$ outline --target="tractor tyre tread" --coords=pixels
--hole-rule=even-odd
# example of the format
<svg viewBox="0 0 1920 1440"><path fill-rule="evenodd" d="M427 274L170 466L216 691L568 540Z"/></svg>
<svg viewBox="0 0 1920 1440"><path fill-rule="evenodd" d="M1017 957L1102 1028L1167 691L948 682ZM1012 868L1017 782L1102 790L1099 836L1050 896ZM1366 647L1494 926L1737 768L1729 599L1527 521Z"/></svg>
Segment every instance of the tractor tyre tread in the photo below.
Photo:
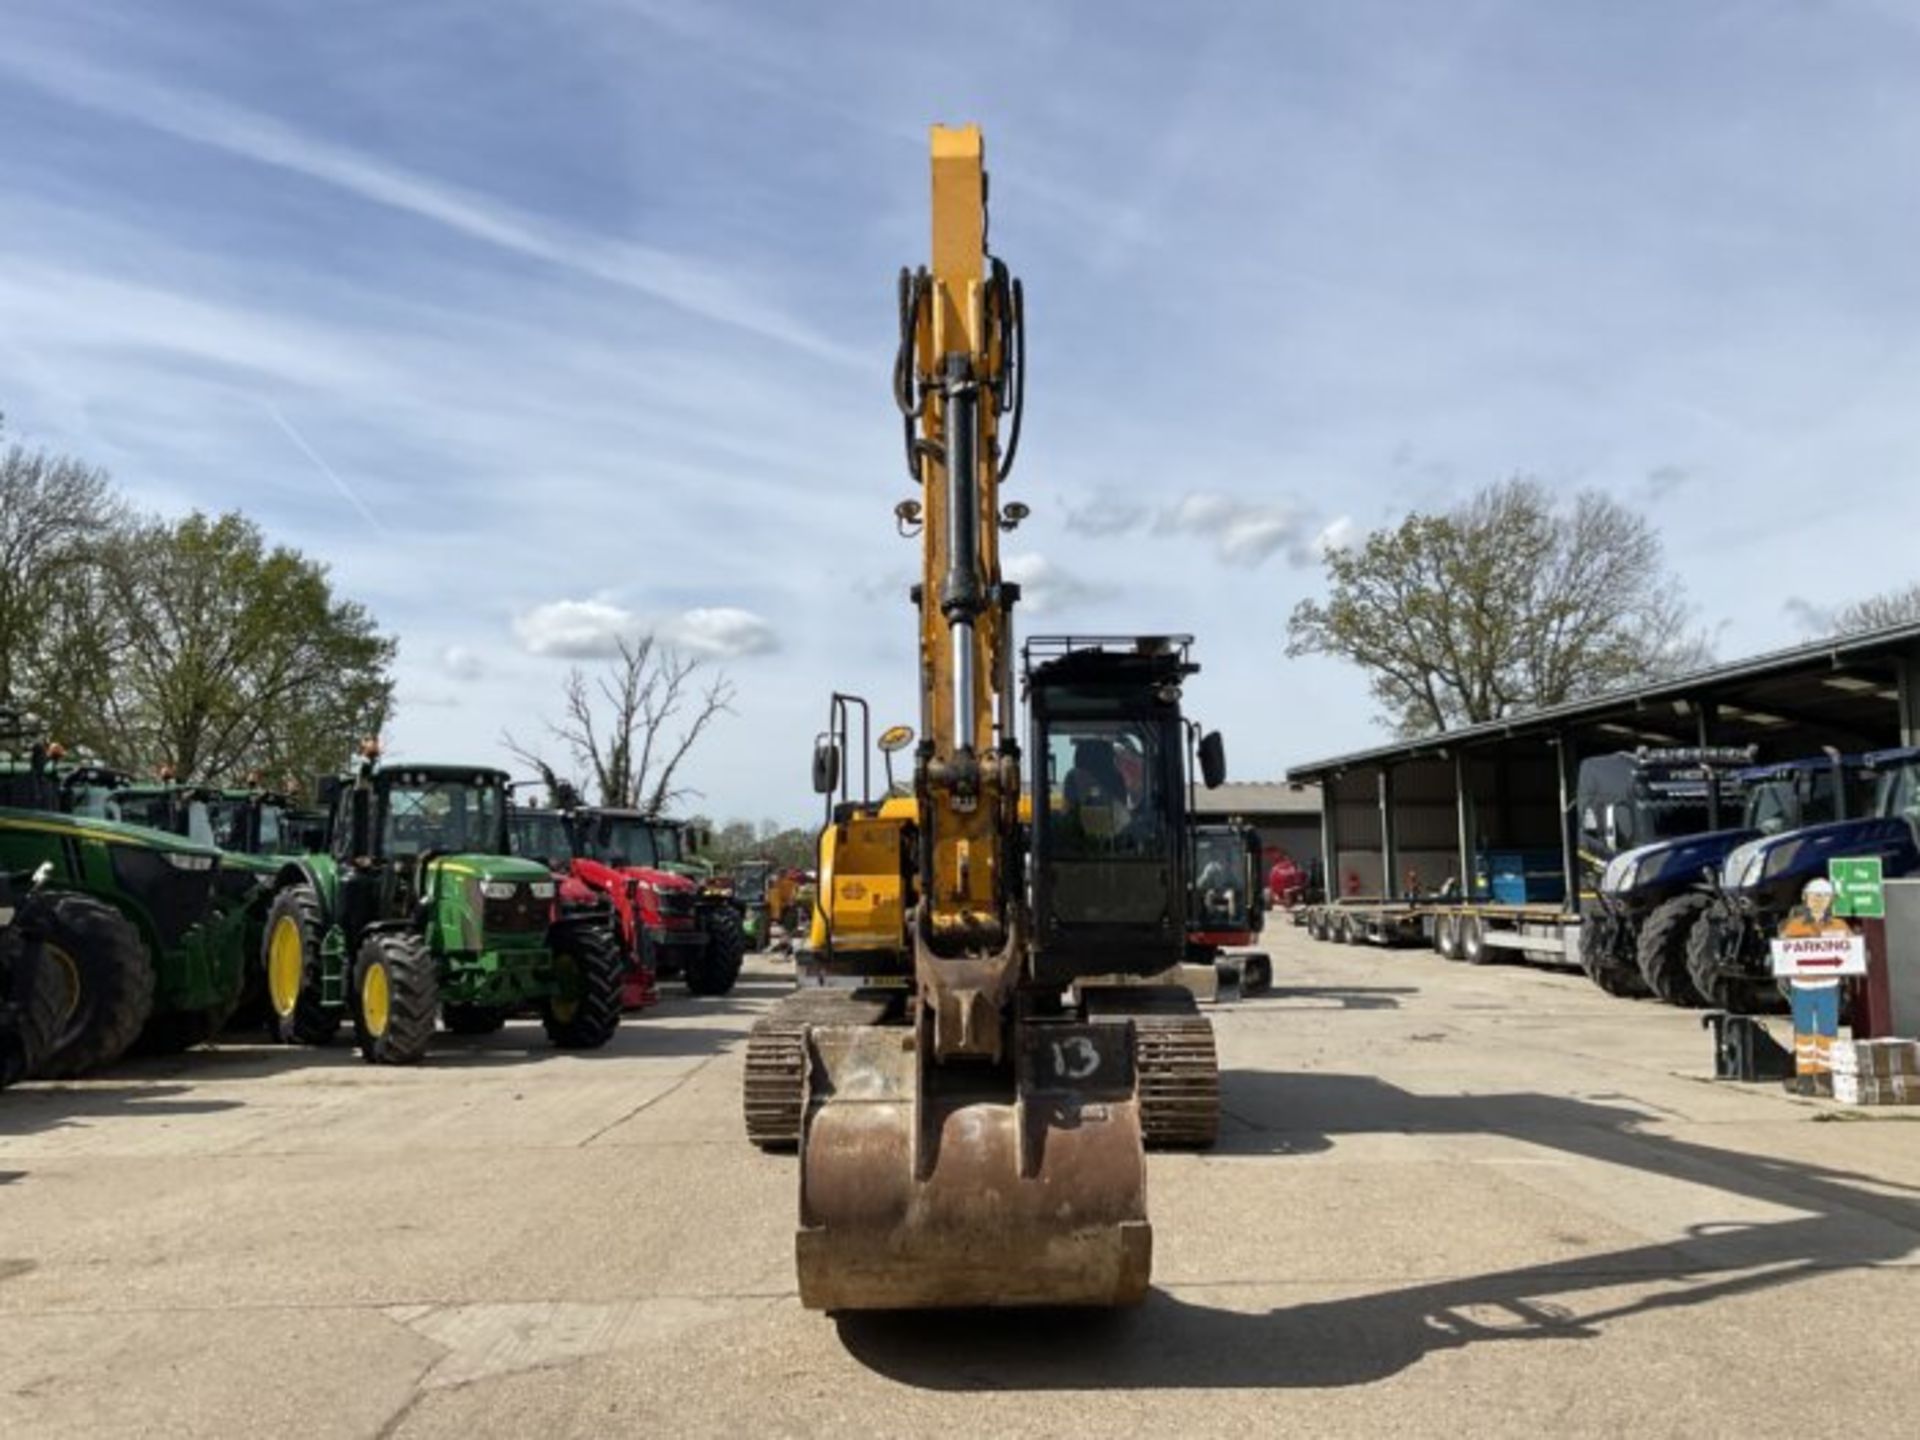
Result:
<svg viewBox="0 0 1920 1440"><path fill-rule="evenodd" d="M389 930L374 933L362 941L354 968L353 990L356 1030L362 1057L369 1063L392 1065L415 1065L425 1058L433 1037L440 1008L437 964L423 936L413 931ZM367 969L377 960L387 971L389 998L388 1024L383 1034L371 1035L361 1011L360 998Z"/></svg>
<svg viewBox="0 0 1920 1440"><path fill-rule="evenodd" d="M1686 941L1686 964L1691 983L1709 1008L1740 1014L1759 1014L1776 1013L1782 1008L1782 996L1773 981L1767 978L1745 979L1720 972L1716 936L1718 905L1710 904L1689 932Z"/></svg>
<svg viewBox="0 0 1920 1440"><path fill-rule="evenodd" d="M1691 933L1709 905L1709 897L1696 891L1674 896L1658 905L1643 922L1636 943L1637 968L1648 989L1662 1002L1694 1009L1705 1002L1693 982L1687 964L1687 946Z"/></svg>
<svg viewBox="0 0 1920 1440"><path fill-rule="evenodd" d="M696 957L687 959L683 981L690 994L705 997L725 996L734 988L746 953L746 942L739 914L732 906L723 904L715 907L707 916L708 943Z"/></svg>
<svg viewBox="0 0 1920 1440"><path fill-rule="evenodd" d="M46 939L77 966L78 995L61 994L63 1014L58 1034L36 1073L48 1079L74 1078L114 1062L133 1046L152 1012L156 982L154 964L137 929L113 906L91 895L60 893L47 896Z"/></svg>
<svg viewBox="0 0 1920 1440"><path fill-rule="evenodd" d="M1595 985L1607 994L1619 998L1642 998L1647 993L1644 981L1634 965L1622 962L1604 950L1599 940L1600 926L1593 919L1583 919L1580 929L1579 950L1581 969Z"/></svg>
<svg viewBox="0 0 1920 1440"><path fill-rule="evenodd" d="M282 889L271 902L263 928L261 965L268 964L272 936L281 917L291 915L300 930L303 951L302 984L292 1015L279 1016L268 996L266 1023L269 1037L280 1044L324 1046L335 1037L345 1017L341 1009L322 1004L320 968L325 922L317 892L311 884L297 883Z"/></svg>
<svg viewBox="0 0 1920 1440"><path fill-rule="evenodd" d="M23 945L16 956L16 967L8 979L10 1016L5 1030L0 1032L0 1090L33 1075L44 1062L57 1036L65 999L58 975L36 943L30 951Z"/></svg>
<svg viewBox="0 0 1920 1440"><path fill-rule="evenodd" d="M558 1048L572 1050L596 1050L607 1044L620 1026L626 966L622 950L611 928L582 925L555 937L555 950L568 949L574 958L581 987L571 1014L561 1019L550 1000L541 1005L543 1024L550 1041Z"/></svg>

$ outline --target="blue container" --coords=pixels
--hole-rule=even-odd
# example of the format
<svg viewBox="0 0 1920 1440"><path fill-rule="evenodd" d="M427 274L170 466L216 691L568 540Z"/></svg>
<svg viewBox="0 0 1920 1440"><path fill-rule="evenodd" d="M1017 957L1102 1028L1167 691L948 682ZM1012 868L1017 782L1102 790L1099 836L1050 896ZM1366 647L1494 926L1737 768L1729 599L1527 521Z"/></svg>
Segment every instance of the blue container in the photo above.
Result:
<svg viewBox="0 0 1920 1440"><path fill-rule="evenodd" d="M1483 851L1478 857L1475 889L1477 896L1502 904L1561 904L1565 898L1565 881L1559 853L1547 850Z"/></svg>

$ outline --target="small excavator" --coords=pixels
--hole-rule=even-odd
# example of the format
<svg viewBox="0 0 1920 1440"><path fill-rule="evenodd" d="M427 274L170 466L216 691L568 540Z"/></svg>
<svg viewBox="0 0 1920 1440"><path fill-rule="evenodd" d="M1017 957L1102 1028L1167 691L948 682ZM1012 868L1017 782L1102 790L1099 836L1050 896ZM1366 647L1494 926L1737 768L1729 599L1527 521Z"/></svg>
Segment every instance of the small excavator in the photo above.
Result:
<svg viewBox="0 0 1920 1440"><path fill-rule="evenodd" d="M894 387L915 494L894 509L899 531L921 542L922 574L911 595L918 614L920 722L910 787L892 782L892 757L914 741L904 725L880 737L889 783L877 799L871 788L871 726L865 701L837 694L813 755L814 790L826 797L815 916L801 967L824 982L795 991L757 1024L749 1040L744 1105L749 1137L766 1148L799 1150L798 1285L806 1307L834 1311L1022 1305L1120 1306L1141 1300L1149 1287L1152 1240L1145 1199L1147 1145L1210 1145L1218 1128L1218 1075L1212 1031L1187 989L1147 982L1179 962L1187 942L1191 857L1182 683L1197 670L1188 636L1035 636L1016 654L1012 617L1020 588L1002 577L998 540L1029 512L999 498L1017 451L1025 369L1022 286L987 248L987 182L978 128L932 130L932 266L901 273ZM1225 778L1218 733L1203 737L1194 754L1209 787ZM1015 665L1028 711L1024 746Z"/></svg>

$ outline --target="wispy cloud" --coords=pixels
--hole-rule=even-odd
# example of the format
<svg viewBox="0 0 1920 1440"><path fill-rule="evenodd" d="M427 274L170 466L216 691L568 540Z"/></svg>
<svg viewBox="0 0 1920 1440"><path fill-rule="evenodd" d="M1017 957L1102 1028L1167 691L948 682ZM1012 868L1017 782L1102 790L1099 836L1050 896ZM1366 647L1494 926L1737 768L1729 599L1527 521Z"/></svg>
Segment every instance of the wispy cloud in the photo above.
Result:
<svg viewBox="0 0 1920 1440"><path fill-rule="evenodd" d="M1217 492L1191 492L1161 514L1155 526L1162 531L1191 535L1206 541L1223 563L1252 568L1279 554L1297 568L1315 565L1321 553L1315 539L1322 528L1309 509L1292 501L1254 501Z"/></svg>
<svg viewBox="0 0 1920 1440"><path fill-rule="evenodd" d="M1007 555L1002 562L1003 576L1022 586L1022 605L1031 617L1046 617L1103 600L1115 593L1114 587L1084 578L1056 560L1036 551Z"/></svg>
<svg viewBox="0 0 1920 1440"><path fill-rule="evenodd" d="M1100 492L1068 507L1064 522L1070 531L1090 537L1101 538L1128 533L1142 527L1150 519L1151 512L1148 507L1128 498L1109 492Z"/></svg>
<svg viewBox="0 0 1920 1440"><path fill-rule="evenodd" d="M479 242L569 269L642 294L662 304L793 347L819 359L856 366L865 358L739 286L730 275L679 253L629 240L615 239L562 225L303 131L269 114L134 74L106 70L73 56L22 45L0 48L0 66L16 79L70 103L334 187L362 200L421 218Z"/></svg>

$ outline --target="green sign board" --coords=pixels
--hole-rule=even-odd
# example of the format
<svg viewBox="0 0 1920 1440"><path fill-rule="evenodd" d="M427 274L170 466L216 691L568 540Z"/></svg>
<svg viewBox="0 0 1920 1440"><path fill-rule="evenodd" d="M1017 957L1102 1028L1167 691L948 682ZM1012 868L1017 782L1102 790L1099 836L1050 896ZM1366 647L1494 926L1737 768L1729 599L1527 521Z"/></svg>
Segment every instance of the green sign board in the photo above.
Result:
<svg viewBox="0 0 1920 1440"><path fill-rule="evenodd" d="M1829 877L1834 889L1834 913L1843 917L1866 918L1884 918L1885 914L1882 863L1878 857L1853 859L1835 858L1830 861Z"/></svg>

